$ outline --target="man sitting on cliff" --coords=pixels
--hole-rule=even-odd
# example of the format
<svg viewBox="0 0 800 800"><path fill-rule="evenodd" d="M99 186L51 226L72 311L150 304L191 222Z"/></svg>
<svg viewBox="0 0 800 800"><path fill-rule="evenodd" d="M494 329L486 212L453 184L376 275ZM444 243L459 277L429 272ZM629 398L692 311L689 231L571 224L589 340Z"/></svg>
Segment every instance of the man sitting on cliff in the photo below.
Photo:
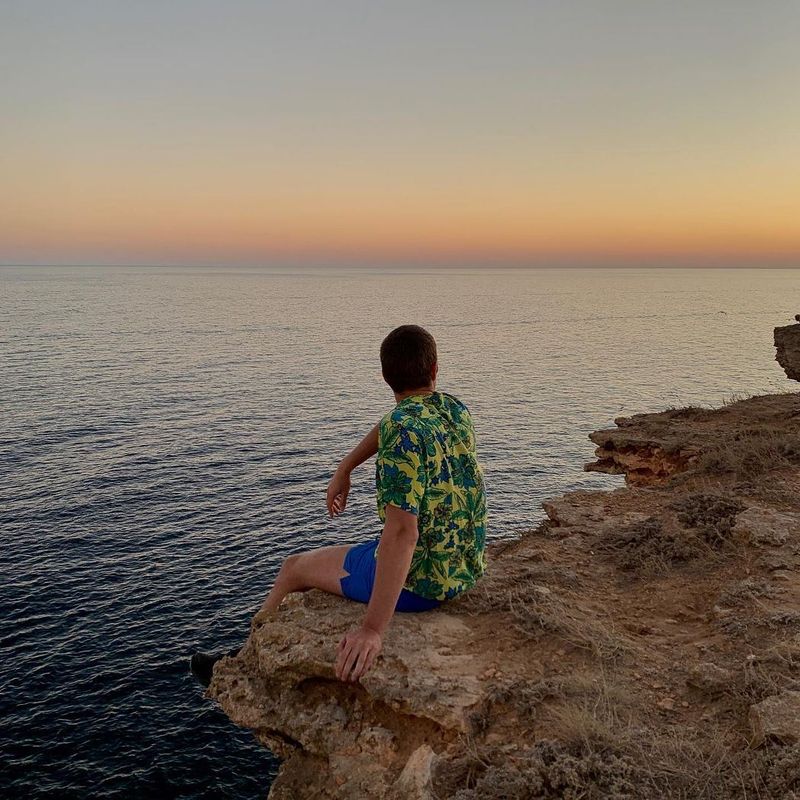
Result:
<svg viewBox="0 0 800 800"><path fill-rule="evenodd" d="M432 336L419 326L407 325L393 330L381 343L380 354L383 377L395 394L396 405L341 462L327 488L328 514L338 516L346 507L352 471L376 453L377 512L384 525L382 535L359 544L324 547L287 557L262 608L275 611L287 594L316 588L368 604L361 626L346 634L339 645L335 670L338 679L356 681L369 670L381 649L383 636L395 611L408 612L428 610L472 587L485 570L485 498L482 472L476 458L474 426L468 410L457 398L434 389L438 370L436 344ZM192 659L192 671L207 686L216 658L197 653Z"/></svg>

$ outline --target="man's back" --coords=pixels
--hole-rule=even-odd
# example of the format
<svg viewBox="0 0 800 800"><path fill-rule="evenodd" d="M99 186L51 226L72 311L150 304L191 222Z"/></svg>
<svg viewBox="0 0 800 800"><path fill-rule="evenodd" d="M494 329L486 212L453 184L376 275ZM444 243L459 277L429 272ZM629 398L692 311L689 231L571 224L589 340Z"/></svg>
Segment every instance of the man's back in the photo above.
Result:
<svg viewBox="0 0 800 800"><path fill-rule="evenodd" d="M435 391L412 395L403 399L380 422L376 468L377 503L380 519L385 520L385 505L390 504L418 515L419 538L415 548L405 588L426 598L448 599L471 587L484 572L486 565L484 549L486 505L482 472L477 460L473 423L467 407L450 394Z"/></svg>
<svg viewBox="0 0 800 800"><path fill-rule="evenodd" d="M383 637L395 612L425 612L470 588L485 571L485 526L486 506L483 478L475 453L475 434L469 410L455 397L435 390L438 367L437 345L429 332L417 325L403 325L390 332L380 344L381 374L393 393L396 405L341 461L328 486L325 503L332 518L345 510L353 470L377 453L376 471L378 513L384 525L380 536L360 543L325 546L286 557L261 610L276 611L289 593L317 588L367 605L361 625L345 633L337 649L335 672L338 679L356 681L371 668L383 645ZM198 653L192 657L191 670L208 687L218 656Z"/></svg>

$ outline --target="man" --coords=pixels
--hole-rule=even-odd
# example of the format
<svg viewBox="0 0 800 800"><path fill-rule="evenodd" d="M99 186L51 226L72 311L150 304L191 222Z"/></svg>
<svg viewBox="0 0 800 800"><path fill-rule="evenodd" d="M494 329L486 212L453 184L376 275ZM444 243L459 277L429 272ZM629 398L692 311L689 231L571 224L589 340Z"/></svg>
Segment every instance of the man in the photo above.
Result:
<svg viewBox="0 0 800 800"><path fill-rule="evenodd" d="M438 367L436 344L432 336L420 326L406 325L393 330L381 344L380 355L383 377L394 393L396 405L341 462L329 484L326 499L329 515L335 516L345 511L353 470L376 453L377 511L384 526L381 536L359 544L325 547L287 557L262 608L276 611L287 594L315 588L368 604L361 626L347 633L339 644L335 672L340 680L356 681L370 669L382 646L383 638L395 611L409 612L429 610L472 587L485 570L485 523L486 507L483 476L476 456L474 428L469 411L457 398L435 389ZM192 671L207 686L216 658L197 653L192 659Z"/></svg>

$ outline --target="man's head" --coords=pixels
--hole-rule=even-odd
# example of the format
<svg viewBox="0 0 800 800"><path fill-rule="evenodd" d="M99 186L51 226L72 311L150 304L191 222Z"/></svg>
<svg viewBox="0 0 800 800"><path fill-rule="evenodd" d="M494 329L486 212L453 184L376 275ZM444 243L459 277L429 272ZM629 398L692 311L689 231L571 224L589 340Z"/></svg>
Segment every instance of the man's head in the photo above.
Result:
<svg viewBox="0 0 800 800"><path fill-rule="evenodd" d="M410 390L426 388L433 385L437 370L437 353L435 339L422 327L414 325L403 325L390 332L381 344L380 355L383 377L396 394Z"/></svg>

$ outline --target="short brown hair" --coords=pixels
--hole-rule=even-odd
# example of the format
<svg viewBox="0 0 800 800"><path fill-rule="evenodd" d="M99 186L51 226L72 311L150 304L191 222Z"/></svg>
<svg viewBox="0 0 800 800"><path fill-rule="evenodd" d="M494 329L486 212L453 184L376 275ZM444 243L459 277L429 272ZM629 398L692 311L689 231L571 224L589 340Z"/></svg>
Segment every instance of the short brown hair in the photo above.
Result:
<svg viewBox="0 0 800 800"><path fill-rule="evenodd" d="M437 352L435 340L431 334L418 325L403 325L390 332L383 341L380 348L380 355L383 377L392 389L397 393L430 385L433 367L437 362Z"/></svg>

